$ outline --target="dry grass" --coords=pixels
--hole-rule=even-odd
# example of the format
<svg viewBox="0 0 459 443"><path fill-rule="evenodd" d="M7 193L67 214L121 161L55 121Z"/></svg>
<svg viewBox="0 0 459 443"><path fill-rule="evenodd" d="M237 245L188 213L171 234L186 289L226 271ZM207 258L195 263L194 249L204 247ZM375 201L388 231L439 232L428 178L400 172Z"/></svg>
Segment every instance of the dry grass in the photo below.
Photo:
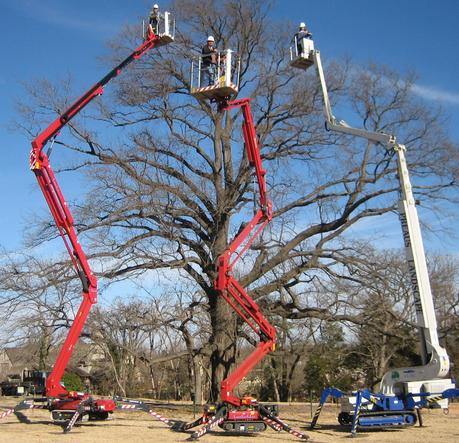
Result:
<svg viewBox="0 0 459 443"><path fill-rule="evenodd" d="M87 422L74 428L70 434L63 435L61 428L50 423L49 412L41 410L24 411L29 423L22 423L13 415L0 421L0 442L17 443L109 443L178 442L186 441L188 434L171 432L164 424L141 412L118 412L113 415L113 420L102 422ZM416 427L405 429L367 432L358 434L359 439L369 442L416 443L420 442L451 443L459 442L459 404L452 404L449 415L444 415L440 410L424 410L424 427ZM303 404L288 405L284 403L281 407L281 417L294 427L307 433L313 442L332 442L349 440L349 431L339 426L336 420L337 406L326 405L320 418L318 428L312 432L308 428L310 417L310 406ZM262 434L247 436L234 436L219 430L202 437L201 441L211 443L232 443L297 441L293 436L268 430ZM170 418L190 420L194 417L190 405L181 405L157 407L156 411ZM0 407L4 410L15 404L15 400L2 398L0 402Z"/></svg>

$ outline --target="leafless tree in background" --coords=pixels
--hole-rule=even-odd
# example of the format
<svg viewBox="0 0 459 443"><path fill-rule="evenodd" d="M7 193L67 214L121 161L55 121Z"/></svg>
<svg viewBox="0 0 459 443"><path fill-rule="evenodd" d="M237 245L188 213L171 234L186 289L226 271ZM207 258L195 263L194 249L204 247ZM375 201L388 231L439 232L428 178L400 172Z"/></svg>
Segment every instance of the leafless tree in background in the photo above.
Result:
<svg viewBox="0 0 459 443"><path fill-rule="evenodd" d="M456 257L449 256L436 255L430 258L429 263L432 290L434 297L440 340L442 344L447 350L451 360L454 373L457 379L457 371L459 367L459 324L458 320L459 312L459 263Z"/></svg>
<svg viewBox="0 0 459 443"><path fill-rule="evenodd" d="M49 354L51 349L68 329L72 322L75 314L73 307L75 301L79 296L79 283L75 280L69 264L52 262L29 254L5 254L1 257L0 278L0 310L2 318L2 324L0 336L0 342L4 347L19 346L26 344L36 351L36 355L30 357L37 369L44 370L49 369L51 363Z"/></svg>
<svg viewBox="0 0 459 443"><path fill-rule="evenodd" d="M66 169L85 170L91 191L82 196L75 211L77 227L100 276L107 280L134 279L155 270L167 270L168 277L194 284L197 304L210 315L209 343L202 343L202 353L209 356L211 364L211 398L217 398L220 383L236 360L236 338L241 330L223 299L217 297L213 287L216 259L224 250L242 222L250 218L254 188L242 143L239 112L220 114L210 102L199 102L188 94L190 58L198 53L208 34L215 36L217 47L235 49L242 59L240 97L252 96L254 114L275 215L270 228L254 246L237 270L241 282L274 321L337 320L358 324L367 320L342 293L322 293L331 280L353 281L353 265L358 258L347 233L358 221L394 211L399 192L394 155L381 146L327 133L323 127L320 87L313 73L296 72L288 65L287 48L290 38L283 24L269 17L270 2L247 0L177 0L173 4L179 31L176 43L152 52L139 61L112 86L112 93L69 124L70 134L60 138L55 153L64 148L75 152L75 163L62 165ZM417 100L410 89L417 78L374 65L359 67L346 60L326 64L327 82L334 106L355 111L358 126L395 134L408 148L407 156L417 199L427 208L440 198L455 201L459 149L445 134L443 113ZM32 137L69 104L69 92L43 81L30 89L30 103L20 106L24 119L20 125ZM113 61L121 59L139 42L138 26L128 29L112 45ZM35 246L54 238L57 233L51 221L45 219L33 237Z"/></svg>

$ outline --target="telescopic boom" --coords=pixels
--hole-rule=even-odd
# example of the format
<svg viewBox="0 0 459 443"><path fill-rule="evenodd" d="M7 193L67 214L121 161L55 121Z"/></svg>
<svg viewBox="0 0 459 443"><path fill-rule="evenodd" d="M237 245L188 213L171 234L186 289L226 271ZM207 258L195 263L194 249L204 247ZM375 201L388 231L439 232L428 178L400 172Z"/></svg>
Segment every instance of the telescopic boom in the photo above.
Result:
<svg viewBox="0 0 459 443"><path fill-rule="evenodd" d="M68 251L73 265L82 283L82 294L83 300L65 341L60 351L51 373L47 379L46 388L46 397L60 397L68 395L67 390L60 383L64 372L72 355L74 347L79 338L91 308L97 301L97 279L91 269L86 256L78 240L73 218L50 164L48 155L44 151L44 147L50 140L55 138L63 127L96 97L103 93L105 85L121 73L124 68L151 49L164 43L161 37L150 33L144 42L127 57L77 100L62 114L32 141L32 148L30 156L30 167L35 174L60 234Z"/></svg>
<svg viewBox="0 0 459 443"><path fill-rule="evenodd" d="M381 382L382 393L393 394L395 383L424 381L422 382L443 383L438 380L447 376L450 366L448 354L444 348L440 346L438 337L436 317L419 221L405 156L406 149L404 145L397 143L396 136L379 132L375 132L352 127L342 120L338 121L333 114L329 98L319 51L312 48L307 58L315 67L320 80L327 130L334 131L362 138L381 145L386 149L395 153L397 159L398 175L400 186L399 216L401 223L412 288L420 338L422 366L392 369L383 378ZM450 380L445 380L446 386L450 386Z"/></svg>

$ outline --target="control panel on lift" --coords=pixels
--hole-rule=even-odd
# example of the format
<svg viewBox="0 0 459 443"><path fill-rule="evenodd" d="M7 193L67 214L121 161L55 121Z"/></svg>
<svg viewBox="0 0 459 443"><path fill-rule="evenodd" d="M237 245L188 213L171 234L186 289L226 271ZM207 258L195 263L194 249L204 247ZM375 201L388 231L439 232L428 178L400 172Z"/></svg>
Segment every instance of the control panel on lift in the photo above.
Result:
<svg viewBox="0 0 459 443"><path fill-rule="evenodd" d="M192 61L191 68L190 93L199 100L203 100L207 99L214 100L228 99L237 95L239 89L240 59L238 55L230 49L216 52L216 64L210 65L203 60L203 56L195 57Z"/></svg>
<svg viewBox="0 0 459 443"><path fill-rule="evenodd" d="M294 45L290 47L290 65L293 67L305 70L309 68L314 62L313 58L314 44L313 39L305 37L298 39L296 35L294 38Z"/></svg>

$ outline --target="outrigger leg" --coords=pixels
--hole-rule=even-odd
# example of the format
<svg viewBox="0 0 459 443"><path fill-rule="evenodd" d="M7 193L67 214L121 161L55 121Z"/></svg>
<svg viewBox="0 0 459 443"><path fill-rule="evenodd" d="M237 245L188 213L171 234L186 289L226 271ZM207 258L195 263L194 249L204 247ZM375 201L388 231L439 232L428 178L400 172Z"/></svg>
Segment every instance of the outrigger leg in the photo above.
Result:
<svg viewBox="0 0 459 443"><path fill-rule="evenodd" d="M150 406L150 405L139 400L135 400L120 398L118 397L113 400L116 402L117 406L116 408L122 410L140 410L146 412L153 417L167 425L168 427L173 428L177 426L177 423L181 423L176 420L171 420L154 411Z"/></svg>
<svg viewBox="0 0 459 443"><path fill-rule="evenodd" d="M303 440L308 440L309 436L299 431L294 429L262 405L259 405L258 409L259 409L260 414L263 419L268 425L274 429L279 432L283 430L283 431L287 432L296 437Z"/></svg>
<svg viewBox="0 0 459 443"><path fill-rule="evenodd" d="M423 427L423 419L421 411L418 407L416 410L419 426L419 427Z"/></svg>
<svg viewBox="0 0 459 443"><path fill-rule="evenodd" d="M193 441L198 439L217 426L224 422L228 411L226 404L215 405L211 404L212 405L206 405L203 415L194 421L190 422L177 421L171 429L178 432L184 432L198 426L202 426L192 434L191 434L188 440Z"/></svg>
<svg viewBox="0 0 459 443"><path fill-rule="evenodd" d="M63 429L65 434L69 433L73 428L76 423L80 417L82 417L86 411L88 406L90 408L91 403L93 403L93 401L92 397L89 397L89 398L82 400L76 409L74 413L70 419L64 424L63 425Z"/></svg>
<svg viewBox="0 0 459 443"><path fill-rule="evenodd" d="M203 424L206 423L205 417L203 416L202 416L192 422L176 421L172 427L171 428L173 431L182 432L195 427Z"/></svg>
<svg viewBox="0 0 459 443"><path fill-rule="evenodd" d="M320 398L319 404L316 410L310 425L310 429L314 429L316 425L323 406L328 398L330 396L334 398L339 398L343 396L344 394L342 391L336 388L327 388L323 390L323 391Z"/></svg>
<svg viewBox="0 0 459 443"><path fill-rule="evenodd" d="M0 419L6 418L7 417L13 414L15 414L21 411L29 409L48 409L48 405L38 405L34 403L37 401L44 401L48 402L46 398L42 399L24 399L13 408L9 409L8 410L1 413L0 414Z"/></svg>
<svg viewBox="0 0 459 443"><path fill-rule="evenodd" d="M205 425L200 428L191 435L188 440L193 441L197 440L215 427L219 425L225 421L224 417L216 415Z"/></svg>
<svg viewBox="0 0 459 443"><path fill-rule="evenodd" d="M362 391L358 390L356 397L356 401L354 414L352 424L351 431L351 435L352 437L356 437L358 424L360 416L362 399L363 395Z"/></svg>

